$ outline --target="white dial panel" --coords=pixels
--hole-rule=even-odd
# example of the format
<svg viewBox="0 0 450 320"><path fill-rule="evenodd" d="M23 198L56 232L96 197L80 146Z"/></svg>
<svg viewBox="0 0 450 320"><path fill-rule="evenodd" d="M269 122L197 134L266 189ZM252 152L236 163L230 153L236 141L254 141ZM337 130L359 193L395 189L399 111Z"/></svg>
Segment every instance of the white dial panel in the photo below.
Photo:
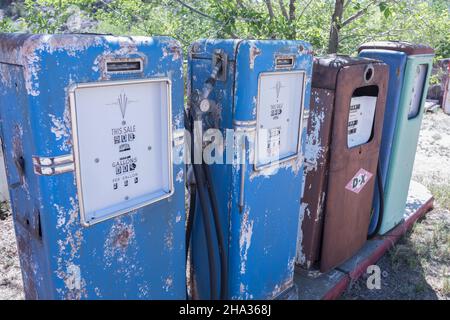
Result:
<svg viewBox="0 0 450 320"><path fill-rule="evenodd" d="M348 129L347 142L349 148L361 145L367 143L371 138L374 122L375 111L377 99L377 97L371 96L359 96L357 97L352 97L350 105L348 125Z"/></svg>
<svg viewBox="0 0 450 320"><path fill-rule="evenodd" d="M161 80L142 80L83 84L75 86L71 92L71 106L78 193L82 222L87 225L122 214L169 196L172 191L172 174L170 132L170 81L163 79Z"/></svg>
<svg viewBox="0 0 450 320"><path fill-rule="evenodd" d="M261 74L259 80L259 88L257 104L257 119L256 168L276 163L284 159L297 155L299 151L301 118L304 104L305 74L302 70L292 72L269 72Z"/></svg>

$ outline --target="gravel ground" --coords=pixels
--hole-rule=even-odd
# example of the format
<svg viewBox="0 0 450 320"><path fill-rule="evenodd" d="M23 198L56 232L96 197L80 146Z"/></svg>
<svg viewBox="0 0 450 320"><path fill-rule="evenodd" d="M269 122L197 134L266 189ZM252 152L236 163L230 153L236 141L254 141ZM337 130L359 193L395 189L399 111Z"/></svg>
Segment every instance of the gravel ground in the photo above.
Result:
<svg viewBox="0 0 450 320"><path fill-rule="evenodd" d="M382 286L380 290L369 290L366 286L366 279L362 278L351 285L342 298L347 299L450 299L450 117L439 110L435 113L427 113L423 122L414 170L414 179L426 185L432 191L436 198L436 209L429 213L387 254L378 263L383 273ZM23 289L15 239L12 218L2 205L0 209L0 299L23 299Z"/></svg>
<svg viewBox="0 0 450 320"><path fill-rule="evenodd" d="M24 298L22 280L20 267L17 253L17 249L12 218L12 217L7 210L6 206L3 202L0 207L1 214L0 217L0 300L8 299L13 299L15 300Z"/></svg>

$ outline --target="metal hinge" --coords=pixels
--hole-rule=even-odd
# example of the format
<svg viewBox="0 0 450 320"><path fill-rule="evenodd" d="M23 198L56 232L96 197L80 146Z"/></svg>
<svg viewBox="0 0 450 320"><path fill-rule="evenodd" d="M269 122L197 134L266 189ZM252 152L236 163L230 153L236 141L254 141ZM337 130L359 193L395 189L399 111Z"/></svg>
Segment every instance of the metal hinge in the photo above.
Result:
<svg viewBox="0 0 450 320"><path fill-rule="evenodd" d="M38 175L50 176L74 171L75 168L74 163L74 158L72 154L67 154L69 155L65 155L54 157L46 157L34 156L32 157L33 161L34 173Z"/></svg>

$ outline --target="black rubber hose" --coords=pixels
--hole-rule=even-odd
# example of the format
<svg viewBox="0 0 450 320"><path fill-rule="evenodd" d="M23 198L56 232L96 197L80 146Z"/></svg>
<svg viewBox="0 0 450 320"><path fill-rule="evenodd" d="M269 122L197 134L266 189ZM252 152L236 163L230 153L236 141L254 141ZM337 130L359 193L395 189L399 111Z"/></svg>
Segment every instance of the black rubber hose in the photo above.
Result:
<svg viewBox="0 0 450 320"><path fill-rule="evenodd" d="M197 198L196 185L192 184L187 187L190 193L190 198L189 213L188 220L186 226L186 261L187 263L188 253L189 253L191 237L196 207L196 196ZM185 108L184 113L184 118L185 128L190 132L192 132L191 127L192 129L191 122L188 112ZM193 154L194 150L193 143L190 143L190 149L191 159ZM187 171L187 164L186 169Z"/></svg>
<svg viewBox="0 0 450 320"><path fill-rule="evenodd" d="M193 225L194 221L196 202L197 193L196 192L196 184L188 185L186 184L190 193L190 201L189 210L188 214L189 214L186 226L185 251L186 249L186 268L192 270L191 265L188 265L188 259L190 247L192 230ZM190 117L188 111L184 108L184 121L185 129L189 132L191 132L191 122ZM188 288L188 282L186 285L186 298L189 299ZM193 145L191 142L190 147L190 151L193 155ZM189 164L185 164L185 169L187 172L188 165ZM189 285L193 285L192 281ZM191 277L192 279L192 272Z"/></svg>
<svg viewBox="0 0 450 320"><path fill-rule="evenodd" d="M217 274L212 243L212 238L210 221L208 213L208 209L206 196L202 187L207 183L205 183L201 166L194 164L194 143L191 141L190 149L191 153L190 155L196 181L195 192L191 192L189 216L186 228L186 257L187 257L191 240L192 230L196 208L196 199L198 194L204 222L204 230L207 246L208 263L210 276L210 295L211 299L216 300L217 296L216 290L217 286ZM184 117L185 115L185 127L191 134L193 137L193 117L191 117L185 109Z"/></svg>
<svg viewBox="0 0 450 320"><path fill-rule="evenodd" d="M215 191L212 181L213 181L208 165L204 163L203 167L209 193L209 196L212 209L219 251L220 263L221 268L220 287L220 300L227 300L228 288L228 260L227 253L225 249L225 245L223 229L220 220L219 208Z"/></svg>
<svg viewBox="0 0 450 320"><path fill-rule="evenodd" d="M196 206L196 200L197 194L195 185L191 185L190 188L190 201L189 214L186 226L186 261L187 261L190 245L191 236L192 232L192 227L193 225Z"/></svg>
<svg viewBox="0 0 450 320"><path fill-rule="evenodd" d="M369 240L370 239L376 236L378 233L381 227L382 221L383 223L384 207L384 189L381 171L381 168L380 163L378 163L377 170L378 189L379 195L379 205L380 203L378 218L376 227L374 231L368 235Z"/></svg>
<svg viewBox="0 0 450 320"><path fill-rule="evenodd" d="M196 194L198 194L204 225L204 230L207 249L210 283L210 298L213 300L217 300L217 273L214 255L213 238L211 228L211 224L207 202L207 197L203 188L207 184L203 175L202 165L195 164L195 150L194 139L191 139L191 162L193 167L196 184ZM194 117L188 115L185 111L185 120L187 117L187 128L193 138ZM194 215L192 215L191 225L192 226L194 219ZM191 212L195 212L195 208L193 208Z"/></svg>
<svg viewBox="0 0 450 320"><path fill-rule="evenodd" d="M199 197L203 220L207 249L209 269L210 285L210 298L213 300L217 300L217 274L214 256L214 250L212 241L212 237L211 224L207 202L207 197L203 188L205 184L205 180L203 176L202 166L194 163L193 167L197 183L197 190Z"/></svg>
<svg viewBox="0 0 450 320"><path fill-rule="evenodd" d="M189 213L188 219L186 225L186 237L185 241L186 259L186 268L192 269L191 268L191 267L188 263L188 259L190 247L191 238L193 222L194 222L195 207L196 203L196 189L195 185L191 185L190 188L190 202ZM188 282L186 285L186 298L189 299L188 288Z"/></svg>

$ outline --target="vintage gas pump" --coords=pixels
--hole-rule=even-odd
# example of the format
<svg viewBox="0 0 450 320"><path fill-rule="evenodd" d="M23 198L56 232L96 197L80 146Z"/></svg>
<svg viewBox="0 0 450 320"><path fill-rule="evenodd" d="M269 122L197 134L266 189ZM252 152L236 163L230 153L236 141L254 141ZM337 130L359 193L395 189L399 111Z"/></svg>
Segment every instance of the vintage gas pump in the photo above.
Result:
<svg viewBox="0 0 450 320"><path fill-rule="evenodd" d="M385 116L380 153L380 168L381 176L377 183L381 183L384 196L380 197L380 193L375 191L373 215L369 230L369 235L384 234L403 220L408 192L418 140L420 127L424 111L424 104L428 88L428 82L432 66L433 49L423 45L417 45L404 42L374 42L364 44L359 48L360 56L379 60L388 64L390 71L388 94L386 107L389 112Z"/></svg>
<svg viewBox="0 0 450 320"><path fill-rule="evenodd" d="M185 299L185 253L184 172L182 164L175 165L172 159L172 136L182 139L183 121L183 89L181 49L177 41L166 37L123 37L96 35L47 35L3 34L0 38L1 91L0 96L1 136L5 153L8 183L25 290L27 299Z"/></svg>
<svg viewBox="0 0 450 320"><path fill-rule="evenodd" d="M189 109L194 139L193 158L198 195L192 223L192 294L194 298L213 299L267 299L292 297L296 238L302 188L302 147L304 140L303 118L308 115L312 58L310 45L300 41L203 40L192 44L189 56ZM204 135L197 134L201 129Z"/></svg>
<svg viewBox="0 0 450 320"><path fill-rule="evenodd" d="M335 55L331 55L314 59L311 101L311 110L308 127L307 142L305 146L305 189L302 201L302 211L299 228L296 263L305 268L318 268L324 272L342 263L362 247L366 240L370 216L384 111L388 75L386 64L374 60Z"/></svg>

